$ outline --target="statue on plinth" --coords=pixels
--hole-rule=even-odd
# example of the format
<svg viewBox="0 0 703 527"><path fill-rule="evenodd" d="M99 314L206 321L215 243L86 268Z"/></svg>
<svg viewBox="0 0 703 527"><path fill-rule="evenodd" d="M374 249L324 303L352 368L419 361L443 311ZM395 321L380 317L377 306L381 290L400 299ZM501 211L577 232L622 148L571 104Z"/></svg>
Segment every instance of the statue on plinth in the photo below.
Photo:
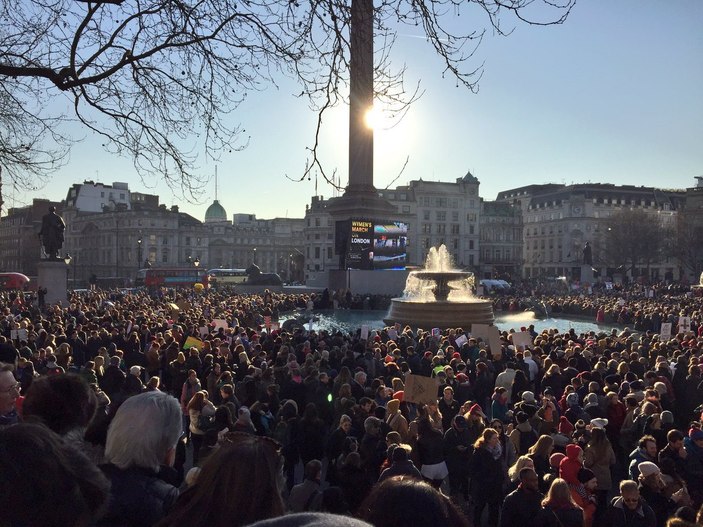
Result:
<svg viewBox="0 0 703 527"><path fill-rule="evenodd" d="M58 259L58 251L62 248L64 240L65 222L56 212L55 206L51 206L48 213L42 217L42 225L39 234L42 244L48 260L54 260Z"/></svg>

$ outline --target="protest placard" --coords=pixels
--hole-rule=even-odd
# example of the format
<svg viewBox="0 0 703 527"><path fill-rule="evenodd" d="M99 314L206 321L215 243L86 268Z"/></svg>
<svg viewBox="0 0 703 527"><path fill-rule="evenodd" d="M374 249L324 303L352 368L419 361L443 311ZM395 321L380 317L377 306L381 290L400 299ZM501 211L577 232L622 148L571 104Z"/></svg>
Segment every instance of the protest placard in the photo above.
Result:
<svg viewBox="0 0 703 527"><path fill-rule="evenodd" d="M183 346L183 350L187 350L195 346L198 350L202 350L203 346L203 341L195 337L191 336L188 336Z"/></svg>
<svg viewBox="0 0 703 527"><path fill-rule="evenodd" d="M228 324L226 320L227 319L213 319L211 323L215 332L219 332L219 328L227 329L228 328Z"/></svg>
<svg viewBox="0 0 703 527"><path fill-rule="evenodd" d="M690 317L686 316L681 316L683 317L679 317L678 324L678 331L681 333L686 333L690 331L691 329L691 321Z"/></svg>
<svg viewBox="0 0 703 527"><path fill-rule="evenodd" d="M458 337L455 340L456 345L457 349L461 349L462 346L467 342L468 342L468 338L463 334Z"/></svg>
<svg viewBox="0 0 703 527"><path fill-rule="evenodd" d="M362 325L361 328L360 332L360 336L361 340L368 340L369 332L369 326L367 325Z"/></svg>
<svg viewBox="0 0 703 527"><path fill-rule="evenodd" d="M388 334L389 339L396 341L398 337L398 334L395 328L389 328L387 332Z"/></svg>
<svg viewBox="0 0 703 527"><path fill-rule="evenodd" d="M489 326L488 335L488 340L492 355L494 360L500 360L502 357L502 343L499 331L497 327L493 326Z"/></svg>
<svg viewBox="0 0 703 527"><path fill-rule="evenodd" d="M671 323L662 323L661 325L660 334L660 338L662 341L666 341L670 340L671 337L672 325Z"/></svg>
<svg viewBox="0 0 703 527"><path fill-rule="evenodd" d="M437 391L438 387L437 379L418 375L408 374L405 378L405 385L403 399L406 402L412 402L417 404L422 403L436 403L438 399Z"/></svg>
<svg viewBox="0 0 703 527"><path fill-rule="evenodd" d="M531 334L528 332L517 332L512 334L512 341L513 345L517 348L522 348L523 350L531 347L533 342Z"/></svg>

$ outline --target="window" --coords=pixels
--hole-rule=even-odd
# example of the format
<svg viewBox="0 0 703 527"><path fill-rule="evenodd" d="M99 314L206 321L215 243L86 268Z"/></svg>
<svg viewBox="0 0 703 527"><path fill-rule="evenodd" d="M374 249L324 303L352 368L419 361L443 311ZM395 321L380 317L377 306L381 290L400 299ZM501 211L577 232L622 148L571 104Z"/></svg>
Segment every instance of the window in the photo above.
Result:
<svg viewBox="0 0 703 527"><path fill-rule="evenodd" d="M191 238L188 236L186 236L185 240L185 244L186 246L190 246L191 244Z"/></svg>
<svg viewBox="0 0 703 527"><path fill-rule="evenodd" d="M329 260L333 258L333 249L330 245L330 247L327 247L327 259Z"/></svg>
<svg viewBox="0 0 703 527"><path fill-rule="evenodd" d="M168 236L164 236L162 240L162 244L164 245L168 245Z"/></svg>
<svg viewBox="0 0 703 527"><path fill-rule="evenodd" d="M423 223L422 226L422 233L425 234L431 234L431 224L425 223Z"/></svg>
<svg viewBox="0 0 703 527"><path fill-rule="evenodd" d="M427 221L431 220L430 219L430 212L429 210L425 210L423 213L423 219Z"/></svg>
<svg viewBox="0 0 703 527"><path fill-rule="evenodd" d="M314 249L314 257L317 259L321 258L320 257L320 247L318 246L317 245Z"/></svg>
<svg viewBox="0 0 703 527"><path fill-rule="evenodd" d="M472 224L470 224L469 227L469 234L475 234L475 226Z"/></svg>
<svg viewBox="0 0 703 527"><path fill-rule="evenodd" d="M469 249L472 250L474 249L474 240L469 240Z"/></svg>
<svg viewBox="0 0 703 527"><path fill-rule="evenodd" d="M436 203L437 207L444 208L448 207L447 206L447 198L436 198Z"/></svg>
<svg viewBox="0 0 703 527"><path fill-rule="evenodd" d="M451 227L451 234L459 234L459 224L452 224Z"/></svg>
<svg viewBox="0 0 703 527"><path fill-rule="evenodd" d="M438 224L437 227L437 234L445 234L446 232L446 224Z"/></svg>
<svg viewBox="0 0 703 527"><path fill-rule="evenodd" d="M437 211L436 213L436 217L437 221L446 221L446 211Z"/></svg>
<svg viewBox="0 0 703 527"><path fill-rule="evenodd" d="M320 218L315 218L315 225L316 227L320 227L321 225Z"/></svg>
<svg viewBox="0 0 703 527"><path fill-rule="evenodd" d="M459 212L457 211L452 211L452 221L454 222L458 222L459 220Z"/></svg>

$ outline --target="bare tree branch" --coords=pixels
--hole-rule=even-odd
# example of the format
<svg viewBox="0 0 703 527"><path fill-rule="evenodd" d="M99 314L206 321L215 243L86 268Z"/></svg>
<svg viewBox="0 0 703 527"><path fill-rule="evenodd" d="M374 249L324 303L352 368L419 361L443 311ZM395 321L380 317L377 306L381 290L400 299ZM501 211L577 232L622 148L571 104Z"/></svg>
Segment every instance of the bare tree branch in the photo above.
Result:
<svg viewBox="0 0 703 527"><path fill-rule="evenodd" d="M317 124L305 169L291 180L305 180L314 168L330 185L335 185L336 175L323 165L319 152L324 112L348 100L351 0L129 0L37 0L19 5L9 0L0 0L0 161L10 179L29 189L66 160L70 144L83 138L67 136L65 124L75 122L103 138L105 150L131 157L139 176L160 178L187 196L196 196L202 186L198 168L203 159L194 154L202 148L206 159L218 160L222 154L247 147L247 131L229 122L248 94L292 77L317 115ZM442 69L471 91L476 91L483 65L470 65L487 28L502 36L511 33L500 25L505 18L533 25L563 24L576 0L378 0L374 10L376 50L375 81L376 101L399 119L422 93L418 85L408 91L403 84L406 66L395 67L389 57L400 27L420 28L440 59Z"/></svg>

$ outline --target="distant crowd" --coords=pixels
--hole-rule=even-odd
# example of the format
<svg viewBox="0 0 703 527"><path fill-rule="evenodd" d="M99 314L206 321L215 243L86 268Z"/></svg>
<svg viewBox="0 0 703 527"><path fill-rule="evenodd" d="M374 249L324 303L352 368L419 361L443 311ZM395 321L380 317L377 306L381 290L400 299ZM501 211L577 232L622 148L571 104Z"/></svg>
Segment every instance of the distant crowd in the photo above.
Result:
<svg viewBox="0 0 703 527"><path fill-rule="evenodd" d="M553 329L537 332L531 324L501 332L499 346L471 334L471 327L442 329L397 326L345 333L282 324L284 316L323 309L384 309L389 298L343 291L293 295L266 291L259 295L237 295L227 291L162 290L155 293L94 290L72 295L67 305L39 306L14 292L0 297L0 525L212 527L236 525L424 525L562 527L703 526L703 317L699 298L686 289L632 287L561 294L524 288L493 297L496 313L524 311L539 302L554 316L583 317L621 329L580 333Z"/></svg>

